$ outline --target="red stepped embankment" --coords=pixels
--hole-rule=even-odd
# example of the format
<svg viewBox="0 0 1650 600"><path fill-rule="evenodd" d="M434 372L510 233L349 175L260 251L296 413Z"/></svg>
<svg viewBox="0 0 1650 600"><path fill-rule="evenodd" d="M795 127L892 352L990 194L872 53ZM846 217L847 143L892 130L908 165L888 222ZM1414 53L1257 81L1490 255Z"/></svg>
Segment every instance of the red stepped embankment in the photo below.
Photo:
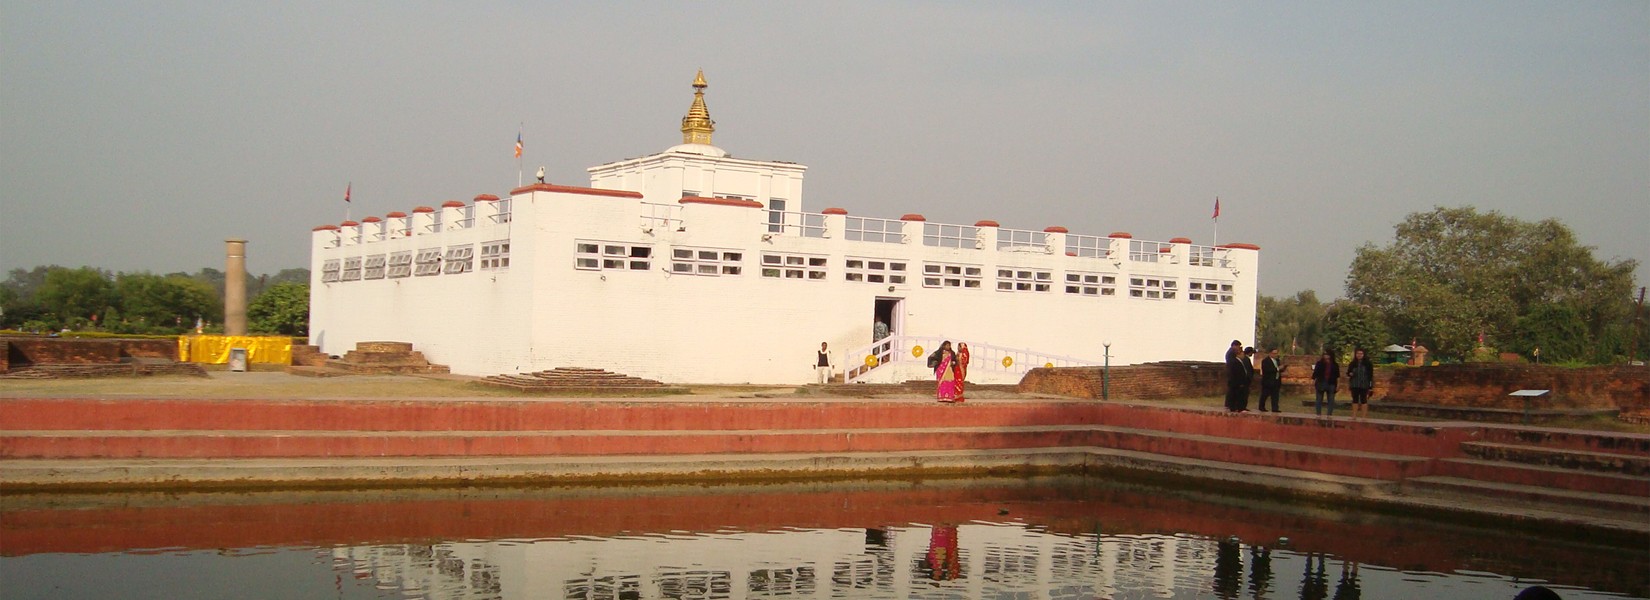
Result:
<svg viewBox="0 0 1650 600"><path fill-rule="evenodd" d="M1364 486L1387 485L1397 493L1470 495L1650 514L1650 436L1471 423L1435 423L1334 419L1287 415L1233 415L1218 411L1083 401L986 401L954 406L899 400L818 401L814 400L335 400L71 399L0 399L0 483L34 489L53 487L51 470L104 461L143 461L144 468L162 468L176 461L327 460L553 460L577 462L655 459L689 462L707 457L815 456L835 459L838 471L877 470L865 457L900 455L910 468L924 468L924 453L951 453L952 465L971 456L1006 461L1055 455L1091 457L1061 465L1095 465L1098 454L1118 465L1186 473L1187 466L1230 473L1237 482L1252 474L1302 473ZM475 480L507 477L471 467L454 469L451 478ZM257 476L240 476L235 485L258 485ZM133 485L131 465L121 466L125 485ZM394 480L395 468L370 476ZM77 486L96 485L95 476L83 476ZM700 476L714 476L717 469L706 466Z"/></svg>

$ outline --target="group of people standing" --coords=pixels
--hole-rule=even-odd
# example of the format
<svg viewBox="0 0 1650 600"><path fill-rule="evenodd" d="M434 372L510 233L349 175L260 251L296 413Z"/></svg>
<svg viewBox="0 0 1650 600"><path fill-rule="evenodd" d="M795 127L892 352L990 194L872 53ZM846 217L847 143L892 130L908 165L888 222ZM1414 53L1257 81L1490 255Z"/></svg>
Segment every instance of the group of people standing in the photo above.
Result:
<svg viewBox="0 0 1650 600"><path fill-rule="evenodd" d="M1252 347L1244 347L1240 341L1233 340L1225 356L1228 387L1224 407L1230 412L1248 412L1249 395L1258 370L1260 386L1259 412L1281 412L1279 405L1283 373L1288 367L1283 365L1275 348L1268 351L1258 367L1255 363L1256 350ZM1368 417L1368 401L1374 388L1374 366L1364 349L1356 349L1345 371L1352 397L1353 418ZM1312 373L1315 395L1315 412L1319 415L1333 415L1334 401L1342 371L1329 352L1325 351L1313 366ZM1268 398L1272 402L1268 410Z"/></svg>
<svg viewBox="0 0 1650 600"><path fill-rule="evenodd" d="M950 341L944 341L927 359L927 366L933 370L937 381L936 398L940 403L961 403L965 400L964 393L970 356L967 343L959 343L954 351Z"/></svg>
<svg viewBox="0 0 1650 600"><path fill-rule="evenodd" d="M1354 355L1347 366L1345 373L1352 396L1352 418L1364 418L1368 416L1368 402L1374 387L1374 365L1363 348L1354 350ZM1315 399L1314 405L1316 414L1332 416L1335 405L1335 397L1342 372L1330 352L1325 351L1313 366L1312 377L1314 383Z"/></svg>

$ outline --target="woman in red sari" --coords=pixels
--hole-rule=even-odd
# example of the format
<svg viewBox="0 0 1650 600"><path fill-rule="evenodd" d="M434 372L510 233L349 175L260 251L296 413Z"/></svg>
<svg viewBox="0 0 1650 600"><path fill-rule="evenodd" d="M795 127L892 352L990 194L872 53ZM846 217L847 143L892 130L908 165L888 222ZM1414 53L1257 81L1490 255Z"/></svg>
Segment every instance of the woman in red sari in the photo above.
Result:
<svg viewBox="0 0 1650 600"><path fill-rule="evenodd" d="M959 343L954 366L955 378L955 403L961 403L965 401L964 395L966 384L966 378L970 357L969 349L966 343Z"/></svg>
<svg viewBox="0 0 1650 600"><path fill-rule="evenodd" d="M952 350L948 341L943 343L937 352L938 356L934 371L937 381L936 396L938 401L944 403L955 402L957 393L956 384L957 380L954 368L956 356Z"/></svg>

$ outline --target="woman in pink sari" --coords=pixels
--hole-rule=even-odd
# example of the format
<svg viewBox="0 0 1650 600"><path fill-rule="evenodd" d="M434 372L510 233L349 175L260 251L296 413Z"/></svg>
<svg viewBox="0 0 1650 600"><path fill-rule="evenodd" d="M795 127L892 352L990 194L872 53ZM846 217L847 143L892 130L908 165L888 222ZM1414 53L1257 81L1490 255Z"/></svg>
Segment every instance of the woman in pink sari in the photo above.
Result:
<svg viewBox="0 0 1650 600"><path fill-rule="evenodd" d="M939 402L950 403L956 401L957 391L957 380L954 368L956 357L950 346L950 341L943 343L937 352L938 356L935 372L937 383L936 395Z"/></svg>
<svg viewBox="0 0 1650 600"><path fill-rule="evenodd" d="M960 403L965 401L966 376L970 359L970 355L968 347L966 343L959 343L957 347L958 349L953 368L955 375L955 402Z"/></svg>

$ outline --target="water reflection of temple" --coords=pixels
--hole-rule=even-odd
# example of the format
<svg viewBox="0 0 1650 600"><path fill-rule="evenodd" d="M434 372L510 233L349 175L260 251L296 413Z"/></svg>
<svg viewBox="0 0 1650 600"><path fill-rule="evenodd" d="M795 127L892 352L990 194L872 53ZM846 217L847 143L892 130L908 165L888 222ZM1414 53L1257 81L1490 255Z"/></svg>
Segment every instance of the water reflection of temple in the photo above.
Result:
<svg viewBox="0 0 1650 600"><path fill-rule="evenodd" d="M970 523L955 527L956 572L934 569L936 534L943 530L926 526L861 529L787 530L758 533L707 533L478 542L341 547L332 551L340 566L387 587L430 598L496 598L557 597L582 600L664 599L744 599L814 597L857 598L1106 598L1125 590L1169 598L1179 590L1206 588L1214 570L1218 546L1214 540L1188 536L1061 535L1013 524Z"/></svg>

